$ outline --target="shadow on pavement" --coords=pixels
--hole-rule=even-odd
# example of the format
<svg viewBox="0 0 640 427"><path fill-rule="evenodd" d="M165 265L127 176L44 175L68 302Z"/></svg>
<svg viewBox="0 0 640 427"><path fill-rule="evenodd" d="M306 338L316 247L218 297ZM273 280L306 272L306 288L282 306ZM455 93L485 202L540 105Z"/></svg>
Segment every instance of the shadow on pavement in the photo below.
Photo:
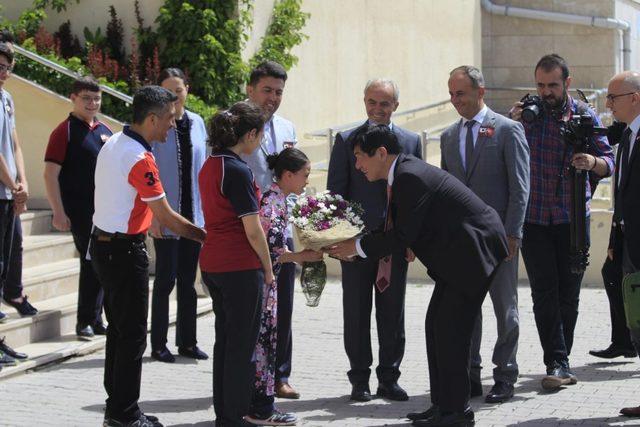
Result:
<svg viewBox="0 0 640 427"><path fill-rule="evenodd" d="M396 402L377 398L365 403L349 401L349 395L308 400L277 400L276 405L277 409L284 412L295 412L306 423L334 422L346 419L372 419L370 426L406 426L411 424L405 417L407 413L425 411L428 402L427 395L412 396L405 402ZM397 423L374 421L381 419L397 420ZM321 414L302 414L322 410Z"/></svg>
<svg viewBox="0 0 640 427"><path fill-rule="evenodd" d="M614 424L616 425L629 426L638 426L640 421L640 420L623 417L603 417L587 418L565 419L560 419L553 417L549 418L541 418L509 424L506 427L521 427L554 426L568 426L572 425L589 426L610 426Z"/></svg>

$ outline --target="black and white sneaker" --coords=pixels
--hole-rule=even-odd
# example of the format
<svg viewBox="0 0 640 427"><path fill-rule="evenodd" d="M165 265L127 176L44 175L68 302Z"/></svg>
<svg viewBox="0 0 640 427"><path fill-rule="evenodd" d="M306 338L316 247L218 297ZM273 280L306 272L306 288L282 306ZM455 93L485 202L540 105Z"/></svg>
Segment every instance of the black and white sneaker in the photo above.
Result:
<svg viewBox="0 0 640 427"><path fill-rule="evenodd" d="M276 410L267 415L255 414L248 415L243 418L247 421L252 424L262 426L292 426L296 425L297 421L297 416L291 413L283 413Z"/></svg>
<svg viewBox="0 0 640 427"><path fill-rule="evenodd" d="M163 425L158 421L157 417L149 416L148 417L143 414L137 420L126 422L119 421L113 418L105 418L103 422L103 427L163 427Z"/></svg>

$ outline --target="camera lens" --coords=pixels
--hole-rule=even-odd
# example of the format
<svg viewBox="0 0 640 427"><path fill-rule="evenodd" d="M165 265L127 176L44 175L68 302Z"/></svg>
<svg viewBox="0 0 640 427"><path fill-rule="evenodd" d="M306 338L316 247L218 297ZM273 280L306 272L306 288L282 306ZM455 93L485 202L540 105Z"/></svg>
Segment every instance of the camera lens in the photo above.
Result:
<svg viewBox="0 0 640 427"><path fill-rule="evenodd" d="M524 107L521 114L522 120L527 123L531 123L535 121L539 115L540 111L539 107L536 105L529 105L525 107Z"/></svg>

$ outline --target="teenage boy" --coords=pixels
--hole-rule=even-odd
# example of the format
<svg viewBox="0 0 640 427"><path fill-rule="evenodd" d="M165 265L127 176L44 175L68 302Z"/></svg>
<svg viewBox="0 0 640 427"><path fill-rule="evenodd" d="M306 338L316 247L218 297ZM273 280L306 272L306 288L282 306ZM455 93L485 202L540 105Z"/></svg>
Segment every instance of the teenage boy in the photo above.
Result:
<svg viewBox="0 0 640 427"><path fill-rule="evenodd" d="M85 258L90 238L94 208L94 179L97 156L102 146L112 134L111 130L96 118L101 106L101 90L96 80L91 77L83 77L74 82L70 97L73 109L67 118L55 128L50 137L45 156L45 170L44 174L47 196L53 212L53 226L59 231L71 231L75 245L80 255L80 268L76 333L80 339L92 339L95 334L103 335L107 332L101 317L102 307L103 291L89 260Z"/></svg>

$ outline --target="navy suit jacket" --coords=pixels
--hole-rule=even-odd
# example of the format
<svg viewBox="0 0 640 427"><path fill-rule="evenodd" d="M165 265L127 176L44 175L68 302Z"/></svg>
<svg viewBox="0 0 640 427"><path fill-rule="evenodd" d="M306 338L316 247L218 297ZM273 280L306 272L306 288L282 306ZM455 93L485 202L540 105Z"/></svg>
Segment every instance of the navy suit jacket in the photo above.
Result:
<svg viewBox="0 0 640 427"><path fill-rule="evenodd" d="M363 219L366 229L371 231L381 228L384 223L386 204L386 183L383 179L375 182L369 182L363 173L354 168L356 161L352 146L352 140L369 126L369 122L367 121L358 127L350 130L338 133L332 151L328 170L327 189L334 193L340 194L347 200L359 203L364 210ZM393 124L392 129L400 144L402 153L411 154L418 158L422 159L422 147L419 135Z"/></svg>

